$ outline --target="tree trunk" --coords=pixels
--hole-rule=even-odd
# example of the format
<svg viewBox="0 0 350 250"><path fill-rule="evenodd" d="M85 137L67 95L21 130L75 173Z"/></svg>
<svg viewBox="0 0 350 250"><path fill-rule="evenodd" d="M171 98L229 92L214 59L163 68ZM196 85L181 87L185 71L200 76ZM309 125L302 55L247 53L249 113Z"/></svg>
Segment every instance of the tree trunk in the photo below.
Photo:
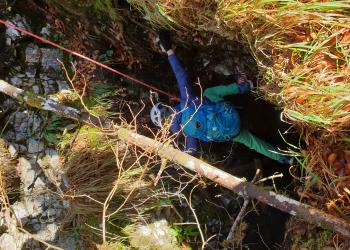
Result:
<svg viewBox="0 0 350 250"><path fill-rule="evenodd" d="M331 230L341 234L346 237L350 237L350 224L346 221L326 213L320 210L287 197L264 189L225 172L188 154L174 148L173 146L164 144L155 140L139 134L115 124L109 120L104 121L103 119L91 116L78 110L61 104L53 100L21 90L0 79L0 91L16 99L21 102L25 102L30 106L44 110L51 111L59 115L85 123L91 126L97 126L104 130L113 130L120 139L137 146L144 150L176 163L195 172L244 197L252 198L295 216L299 217L308 222Z"/></svg>

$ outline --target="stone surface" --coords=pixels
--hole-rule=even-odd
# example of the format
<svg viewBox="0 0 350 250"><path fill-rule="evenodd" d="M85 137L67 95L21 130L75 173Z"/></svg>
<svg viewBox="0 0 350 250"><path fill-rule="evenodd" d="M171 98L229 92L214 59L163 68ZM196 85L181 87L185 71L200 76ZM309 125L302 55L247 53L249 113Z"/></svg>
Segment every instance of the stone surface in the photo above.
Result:
<svg viewBox="0 0 350 250"><path fill-rule="evenodd" d="M18 161L18 168L20 173L20 177L23 184L23 190L24 194L29 194L27 195L33 194L32 191L36 191L44 190L46 189L46 185L43 181L41 176L40 175L40 170L36 168L36 162L34 161L32 162L28 160L23 157L20 157ZM38 175L38 177L35 176Z"/></svg>
<svg viewBox="0 0 350 250"><path fill-rule="evenodd" d="M7 26L6 29L6 44L9 46L11 46L13 42L23 37L23 33L22 35L20 32L13 28ZM9 20L7 20L8 22L13 24L23 29L29 30L30 32L30 27L29 27L27 22L26 19L18 14L16 14L16 15L13 19Z"/></svg>
<svg viewBox="0 0 350 250"><path fill-rule="evenodd" d="M64 249L65 250L70 250L83 249L81 245L80 244L79 240L75 237L67 235L67 236L60 237L58 244L58 246Z"/></svg>
<svg viewBox="0 0 350 250"><path fill-rule="evenodd" d="M28 153L33 154L40 152L42 152L43 151L45 146L43 142L33 139L28 139L27 142Z"/></svg>
<svg viewBox="0 0 350 250"><path fill-rule="evenodd" d="M41 60L42 72L44 72L50 76L55 77L61 76L60 75L61 71L61 66L58 60L58 59L62 61L62 52L56 49L41 48L42 57Z"/></svg>
<svg viewBox="0 0 350 250"><path fill-rule="evenodd" d="M29 114L28 125L28 126L30 130L30 134L33 134L39 132L36 130L38 130L41 124L41 120L39 116L34 114L34 112L33 112Z"/></svg>
<svg viewBox="0 0 350 250"><path fill-rule="evenodd" d="M41 29L40 34L42 36L45 38L48 38L50 35L50 30L51 26L52 25L48 24L46 26Z"/></svg>
<svg viewBox="0 0 350 250"><path fill-rule="evenodd" d="M48 159L48 163L51 168L57 170L61 170L62 165L60 159L60 157L57 151L53 149L46 149L45 152L46 156Z"/></svg>
<svg viewBox="0 0 350 250"><path fill-rule="evenodd" d="M35 64L40 62L41 55L41 51L38 45L32 43L28 45L25 50L25 62L31 64Z"/></svg>
<svg viewBox="0 0 350 250"><path fill-rule="evenodd" d="M36 94L40 94L40 88L36 85L35 84L32 88L32 92Z"/></svg>
<svg viewBox="0 0 350 250"><path fill-rule="evenodd" d="M48 95L53 94L56 92L56 83L52 80L47 80L42 82L44 90L44 95Z"/></svg>
<svg viewBox="0 0 350 250"><path fill-rule="evenodd" d="M29 216L31 216L31 212L30 214L26 207L22 202L15 202L17 203L13 204L11 208L17 219L21 220L22 224L26 224L29 220Z"/></svg>
<svg viewBox="0 0 350 250"><path fill-rule="evenodd" d="M26 69L26 73L25 71L26 76L30 78L34 78L36 76L37 72L37 67L36 67L32 65L28 65ZM35 82L34 80L33 84Z"/></svg>
<svg viewBox="0 0 350 250"><path fill-rule="evenodd" d="M56 237L59 230L59 226L55 223L49 223L51 224L42 225L42 230L38 232L36 236L42 240L47 241L54 241Z"/></svg>
<svg viewBox="0 0 350 250"><path fill-rule="evenodd" d="M17 76L12 76L14 77L10 78L10 83L14 85L14 86L21 87L23 83L23 82L22 78L20 78Z"/></svg>
<svg viewBox="0 0 350 250"><path fill-rule="evenodd" d="M18 110L13 114L5 114L12 118L3 136L9 141L9 151L12 157L18 157L19 152L25 156L19 158L17 168L21 182L21 197L11 207L14 215L37 237L43 240L52 242L56 246L58 232L61 225L61 217L64 213L65 209L69 208L70 202L64 201L53 193L58 191L54 186L51 177L38 164L43 156L49 169L57 179L68 186L68 182L61 168L59 153L53 149L45 149L44 143L40 140L42 136L40 129L42 122L36 111L20 111L26 108L11 99L2 102L0 106ZM57 59L62 60L62 52L58 50L49 48L41 48L35 43L27 44L27 40L19 40L24 36L13 29L7 28L6 33L7 45L11 45L11 61L7 60L6 64L11 65L11 75L3 76L11 83L26 90L32 90L37 94L51 94L69 89L67 82L63 80L61 66ZM29 239L24 233L16 232L16 223L11 223L11 228L7 225L8 229L6 233L0 235L0 249L42 249L38 243ZM69 236L61 243L64 249L76 249L78 240ZM30 30L26 20L17 14L11 22L25 29ZM42 36L49 36L49 24L40 31ZM24 66L16 62L20 55L24 60ZM3 223L0 217L0 225Z"/></svg>
<svg viewBox="0 0 350 250"><path fill-rule="evenodd" d="M59 91L68 90L70 89L69 86L66 81L60 80L57 81L58 89Z"/></svg>
<svg viewBox="0 0 350 250"><path fill-rule="evenodd" d="M11 249L15 250L17 249L16 242L15 238L9 234L7 233L5 233L0 236L0 249L3 250L13 250Z"/></svg>
<svg viewBox="0 0 350 250"><path fill-rule="evenodd" d="M8 132L7 130L3 136L3 138L7 140L8 141L14 141L16 140L16 136L15 132L14 132L10 130Z"/></svg>
<svg viewBox="0 0 350 250"><path fill-rule="evenodd" d="M13 158L17 156L19 151L19 145L17 144L10 144L8 148L8 150L10 154L11 157Z"/></svg>
<svg viewBox="0 0 350 250"><path fill-rule="evenodd" d="M16 112L13 125L15 133L15 138L16 142L19 142L26 139L28 135L28 124L27 120L28 118L28 114L25 110L24 112Z"/></svg>

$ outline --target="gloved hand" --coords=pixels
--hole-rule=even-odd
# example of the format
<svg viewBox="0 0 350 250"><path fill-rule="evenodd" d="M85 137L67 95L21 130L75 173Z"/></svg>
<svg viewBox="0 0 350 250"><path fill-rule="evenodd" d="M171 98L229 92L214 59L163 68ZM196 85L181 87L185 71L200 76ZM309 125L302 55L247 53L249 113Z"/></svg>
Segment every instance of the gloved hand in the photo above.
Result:
<svg viewBox="0 0 350 250"><path fill-rule="evenodd" d="M239 92L242 94L249 92L253 87L253 85L252 81L248 80L244 81L246 82L242 82L238 83Z"/></svg>
<svg viewBox="0 0 350 250"><path fill-rule="evenodd" d="M172 48L170 33L169 31L160 31L158 35L159 36L160 44L163 48L165 51L166 52Z"/></svg>

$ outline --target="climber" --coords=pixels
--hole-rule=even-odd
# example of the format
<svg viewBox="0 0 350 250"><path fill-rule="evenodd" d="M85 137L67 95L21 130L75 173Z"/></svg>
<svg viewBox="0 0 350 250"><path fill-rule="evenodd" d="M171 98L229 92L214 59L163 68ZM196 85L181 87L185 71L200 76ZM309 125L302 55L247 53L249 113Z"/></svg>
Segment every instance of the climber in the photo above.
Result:
<svg viewBox="0 0 350 250"><path fill-rule="evenodd" d="M227 85L221 85L209 88L204 91L202 99L194 96L189 82L187 73L177 58L172 48L170 34L166 32L159 32L159 38L161 47L167 54L168 60L175 75L180 93L180 103L176 107L173 115L170 129L172 133L179 133L181 130L185 136L185 151L193 155L197 150L199 140L207 142L214 141L231 141L240 143L257 152L281 163L289 163L290 159L279 154L273 146L255 136L248 131L243 129L241 130L240 123L240 119L235 107L231 104L224 101L224 97L229 95L242 94L249 92L252 86L250 84L245 75L241 75L237 82ZM154 124L160 127L163 125L164 119L172 113L170 108L161 103L156 103L151 110L151 118Z"/></svg>

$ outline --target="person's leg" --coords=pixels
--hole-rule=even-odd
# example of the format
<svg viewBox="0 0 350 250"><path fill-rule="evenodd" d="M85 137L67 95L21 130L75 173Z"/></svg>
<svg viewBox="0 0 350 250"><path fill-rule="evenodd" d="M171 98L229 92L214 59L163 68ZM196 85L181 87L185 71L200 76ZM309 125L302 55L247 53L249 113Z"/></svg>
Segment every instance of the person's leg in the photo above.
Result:
<svg viewBox="0 0 350 250"><path fill-rule="evenodd" d="M285 161L285 157L277 153L277 149L268 143L260 139L249 132L249 131L245 130L241 130L240 134L233 138L233 141L236 142L240 143L246 146L251 149L252 149L261 154L266 156L271 159L272 159L281 163L286 163Z"/></svg>

